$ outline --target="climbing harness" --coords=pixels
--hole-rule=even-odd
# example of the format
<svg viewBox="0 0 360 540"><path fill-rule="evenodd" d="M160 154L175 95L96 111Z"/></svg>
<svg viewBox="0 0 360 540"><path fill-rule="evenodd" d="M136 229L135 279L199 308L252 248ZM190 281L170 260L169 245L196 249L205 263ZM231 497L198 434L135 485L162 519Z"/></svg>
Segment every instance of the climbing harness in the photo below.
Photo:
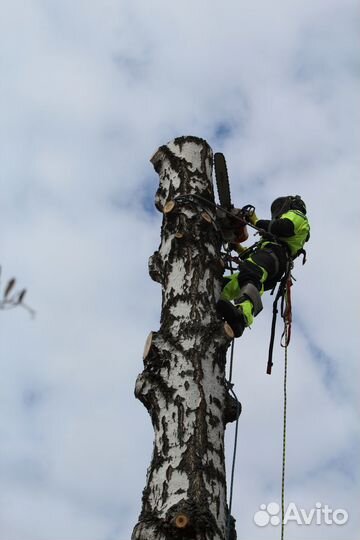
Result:
<svg viewBox="0 0 360 540"><path fill-rule="evenodd" d="M232 256L231 254L231 250L227 250L223 255L223 259L227 265L226 268L230 270L230 266L232 262L233 262L239 265L242 261L251 256L258 248L262 241L263 240L260 240L255 243L247 248L236 256Z"/></svg>

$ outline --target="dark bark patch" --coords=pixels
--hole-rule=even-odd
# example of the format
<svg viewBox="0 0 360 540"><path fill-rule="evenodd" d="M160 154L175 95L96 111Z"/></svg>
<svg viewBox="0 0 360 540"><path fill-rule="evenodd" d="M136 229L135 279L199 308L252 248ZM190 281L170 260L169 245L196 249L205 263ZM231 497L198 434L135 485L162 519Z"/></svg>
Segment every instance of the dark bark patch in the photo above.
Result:
<svg viewBox="0 0 360 540"><path fill-rule="evenodd" d="M184 426L184 407L183 403L184 399L177 395L174 401L174 403L176 406L178 410L178 438L180 446L180 447L183 446L184 442L185 427Z"/></svg>
<svg viewBox="0 0 360 540"><path fill-rule="evenodd" d="M149 258L148 266L149 270L149 274L153 281L160 283L164 282L163 281L163 267L162 260L158 251L155 251L153 255Z"/></svg>
<svg viewBox="0 0 360 540"><path fill-rule="evenodd" d="M211 427L217 427L219 425L220 421L220 420L217 416L213 415L211 411L209 411L208 420L209 423Z"/></svg>
<svg viewBox="0 0 360 540"><path fill-rule="evenodd" d="M168 498L168 484L165 480L163 483L162 490L162 502L164 505Z"/></svg>
<svg viewBox="0 0 360 540"><path fill-rule="evenodd" d="M161 424L162 422L163 433L161 438L162 442L162 451L164 456L167 456L169 451L169 440L167 435L167 431L168 425L166 421L164 416L163 415Z"/></svg>

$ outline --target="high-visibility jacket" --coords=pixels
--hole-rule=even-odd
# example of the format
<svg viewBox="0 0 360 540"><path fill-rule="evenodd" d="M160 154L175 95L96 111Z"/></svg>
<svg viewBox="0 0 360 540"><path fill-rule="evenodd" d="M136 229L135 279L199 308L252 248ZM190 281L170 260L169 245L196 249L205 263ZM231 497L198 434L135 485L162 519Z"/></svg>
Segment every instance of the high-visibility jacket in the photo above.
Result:
<svg viewBox="0 0 360 540"><path fill-rule="evenodd" d="M306 215L299 211L291 209L276 219L272 220L258 220L255 225L271 233L276 236L280 243L284 244L287 246L291 256L296 257L298 253L302 250L304 245L310 239L310 225Z"/></svg>

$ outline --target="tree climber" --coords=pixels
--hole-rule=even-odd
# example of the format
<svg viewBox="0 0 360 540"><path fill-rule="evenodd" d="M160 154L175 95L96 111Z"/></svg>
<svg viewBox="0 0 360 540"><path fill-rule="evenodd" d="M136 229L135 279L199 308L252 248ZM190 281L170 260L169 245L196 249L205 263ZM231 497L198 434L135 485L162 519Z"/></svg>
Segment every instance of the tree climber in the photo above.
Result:
<svg viewBox="0 0 360 540"><path fill-rule="evenodd" d="M259 219L254 212L247 217L248 221L264 231L262 238L253 252L239 264L239 271L230 276L225 277L221 297L216 306L219 314L231 327L234 332L235 337L240 337L246 327L251 325L255 316L263 309L261 296L265 290L273 289L286 270L289 262L303 252L303 247L310 237L310 227L306 214L306 205L299 195L293 196L280 197L274 200L271 206L271 220ZM270 233L271 237L267 237L266 233ZM240 245L239 252L243 250ZM234 300L235 306L230 302Z"/></svg>

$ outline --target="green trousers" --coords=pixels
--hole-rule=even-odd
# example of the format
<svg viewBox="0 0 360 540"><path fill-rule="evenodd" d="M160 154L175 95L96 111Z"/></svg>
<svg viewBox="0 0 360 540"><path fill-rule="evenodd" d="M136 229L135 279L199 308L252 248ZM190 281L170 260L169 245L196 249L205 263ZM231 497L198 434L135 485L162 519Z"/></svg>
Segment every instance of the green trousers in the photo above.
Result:
<svg viewBox="0 0 360 540"><path fill-rule="evenodd" d="M253 313L253 305L250 299L241 300L241 290L238 279L239 273L238 271L230 276L226 276L228 283L224 287L221 294L221 299L229 301L235 301L240 298L240 301L237 305L238 309L242 311L245 317L246 322L246 326L251 326L254 318ZM268 274L266 270L258 265L257 266L262 269L262 273L261 282L262 286L259 292L262 295L264 291L264 283L266 279Z"/></svg>

